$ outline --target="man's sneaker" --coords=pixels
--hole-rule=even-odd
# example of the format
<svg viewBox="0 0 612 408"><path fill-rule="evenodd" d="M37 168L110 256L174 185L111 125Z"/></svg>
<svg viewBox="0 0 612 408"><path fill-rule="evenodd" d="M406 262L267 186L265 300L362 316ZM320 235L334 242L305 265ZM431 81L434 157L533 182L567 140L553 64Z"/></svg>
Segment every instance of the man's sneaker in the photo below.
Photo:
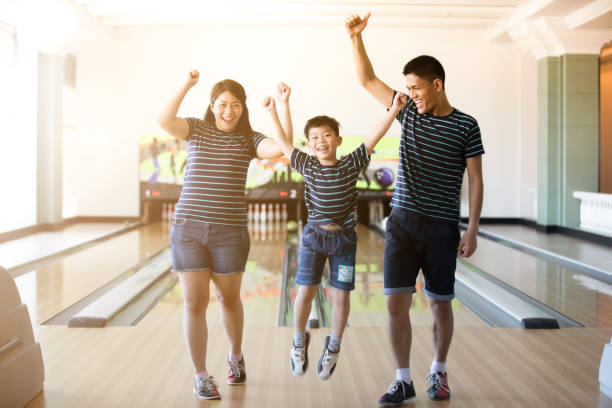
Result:
<svg viewBox="0 0 612 408"><path fill-rule="evenodd" d="M308 367L308 350L310 339L310 334L307 330L305 333L305 347L297 347L293 343L290 354L290 365L292 374L297 377L301 377L306 371Z"/></svg>
<svg viewBox="0 0 612 408"><path fill-rule="evenodd" d="M227 383L230 385L242 385L246 383L246 375L244 357L239 360L231 361L233 360L228 360L228 366L229 366Z"/></svg>
<svg viewBox="0 0 612 408"><path fill-rule="evenodd" d="M403 402L416 396L416 395L412 380L410 384L409 384L404 381L400 380L394 380L389 387L385 393L381 397L378 402L380 406L397 406L403 404Z"/></svg>
<svg viewBox="0 0 612 408"><path fill-rule="evenodd" d="M218 390L218 384L214 380L212 376L209 377L199 377L195 379L194 392L199 399L206 399L204 400L213 399L220 399L220 394Z"/></svg>
<svg viewBox="0 0 612 408"><path fill-rule="evenodd" d="M436 373L430 373L426 378L428 397L432 400L445 400L450 398L450 389L449 389L447 373L438 372Z"/></svg>
<svg viewBox="0 0 612 408"><path fill-rule="evenodd" d="M323 352L317 366L317 374L320 380L324 380L328 379L332 374L336 366L337 361L339 354L339 352L334 353L329 350L328 346L331 338L329 333L325 338Z"/></svg>

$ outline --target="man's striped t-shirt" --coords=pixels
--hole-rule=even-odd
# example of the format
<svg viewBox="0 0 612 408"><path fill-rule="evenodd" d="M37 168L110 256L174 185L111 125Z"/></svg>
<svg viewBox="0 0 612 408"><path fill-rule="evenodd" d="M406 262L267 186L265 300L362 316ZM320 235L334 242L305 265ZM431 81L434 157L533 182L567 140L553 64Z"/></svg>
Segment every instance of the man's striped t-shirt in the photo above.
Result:
<svg viewBox="0 0 612 408"><path fill-rule="evenodd" d="M433 218L455 222L459 220L460 191L467 158L484 154L480 131L477 120L455 108L448 116L435 116L428 114L419 114L413 101L408 98L408 103L396 118L401 124L402 128L399 155L398 175L391 203L392 207L420 213Z"/></svg>
<svg viewBox="0 0 612 408"><path fill-rule="evenodd" d="M308 216L308 222L315 225L335 224L344 229L354 227L355 223L353 212L357 202L357 197L356 183L358 175L370 160L365 144L361 144L357 149L340 159L334 166L321 165L317 158L295 148L291 155L291 167L303 174L305 185L304 193Z"/></svg>
<svg viewBox="0 0 612 408"><path fill-rule="evenodd" d="M247 226L247 218L245 196L245 187L247 174L250 161L256 156L257 145L266 137L258 133L254 133L248 136L224 132L218 129L213 125L196 118L186 118L189 125L189 135L187 139L187 159L185 179L178 203L176 207L175 216L191 220L217 224L240 226Z"/></svg>

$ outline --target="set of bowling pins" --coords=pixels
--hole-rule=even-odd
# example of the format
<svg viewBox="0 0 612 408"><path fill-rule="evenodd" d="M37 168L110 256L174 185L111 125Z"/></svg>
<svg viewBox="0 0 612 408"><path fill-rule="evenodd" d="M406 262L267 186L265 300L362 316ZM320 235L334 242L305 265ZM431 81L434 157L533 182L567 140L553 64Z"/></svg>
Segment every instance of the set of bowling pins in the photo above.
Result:
<svg viewBox="0 0 612 408"><path fill-rule="evenodd" d="M384 216L384 205L383 201L379 200L373 200L368 202L369 214L369 225L378 224L383 220Z"/></svg>
<svg viewBox="0 0 612 408"><path fill-rule="evenodd" d="M161 217L163 221L169 221L169 222L173 220L174 214L176 208L176 204L167 203L169 204L163 203L162 206L162 210Z"/></svg>
<svg viewBox="0 0 612 408"><path fill-rule="evenodd" d="M275 239L279 239L281 230L281 222L284 226L287 220L287 204L272 203L264 204L254 203L249 203L247 213L249 225L249 229L252 233L254 241L263 241Z"/></svg>

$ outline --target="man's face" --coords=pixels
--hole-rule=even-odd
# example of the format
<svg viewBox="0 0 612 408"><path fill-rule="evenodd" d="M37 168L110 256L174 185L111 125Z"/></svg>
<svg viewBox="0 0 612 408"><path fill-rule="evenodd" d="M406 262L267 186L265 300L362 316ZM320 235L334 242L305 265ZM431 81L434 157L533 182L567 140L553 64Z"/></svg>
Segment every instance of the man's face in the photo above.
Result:
<svg viewBox="0 0 612 408"><path fill-rule="evenodd" d="M406 80L406 84L407 94L414 102L417 108L419 114L430 113L437 107L439 98L439 91L441 91L442 82L438 79L431 82L414 74L408 74L405 76Z"/></svg>

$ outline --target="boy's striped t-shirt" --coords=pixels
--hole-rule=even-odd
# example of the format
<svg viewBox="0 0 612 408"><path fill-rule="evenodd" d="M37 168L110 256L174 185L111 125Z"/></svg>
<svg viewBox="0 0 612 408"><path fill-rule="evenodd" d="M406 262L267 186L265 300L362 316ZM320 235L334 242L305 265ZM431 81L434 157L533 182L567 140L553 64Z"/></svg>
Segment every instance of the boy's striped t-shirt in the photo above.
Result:
<svg viewBox="0 0 612 408"><path fill-rule="evenodd" d="M356 183L358 175L370 160L365 144L361 144L357 149L340 159L334 166L321 165L317 158L297 149L293 150L291 156L291 167L303 174L305 186L304 193L308 216L308 222L317 225L335 224L344 229L354 227L355 223L353 212L357 203L357 194Z"/></svg>
<svg viewBox="0 0 612 408"><path fill-rule="evenodd" d="M477 120L455 108L448 116L435 116L428 114L419 114L413 101L408 98L408 103L396 118L400 122L402 127L399 154L398 174L395 189L391 203L392 207L420 213L433 218L455 222L459 220L460 191L466 164L466 159L484 154L480 131Z"/></svg>
<svg viewBox="0 0 612 408"><path fill-rule="evenodd" d="M197 118L186 118L189 125L189 135L187 139L187 159L184 183L175 212L175 216L197 221L226 225L247 226L247 217L245 195L245 187L247 174L250 161L256 156L256 147L266 137L256 132L248 136L221 131L215 126Z"/></svg>

